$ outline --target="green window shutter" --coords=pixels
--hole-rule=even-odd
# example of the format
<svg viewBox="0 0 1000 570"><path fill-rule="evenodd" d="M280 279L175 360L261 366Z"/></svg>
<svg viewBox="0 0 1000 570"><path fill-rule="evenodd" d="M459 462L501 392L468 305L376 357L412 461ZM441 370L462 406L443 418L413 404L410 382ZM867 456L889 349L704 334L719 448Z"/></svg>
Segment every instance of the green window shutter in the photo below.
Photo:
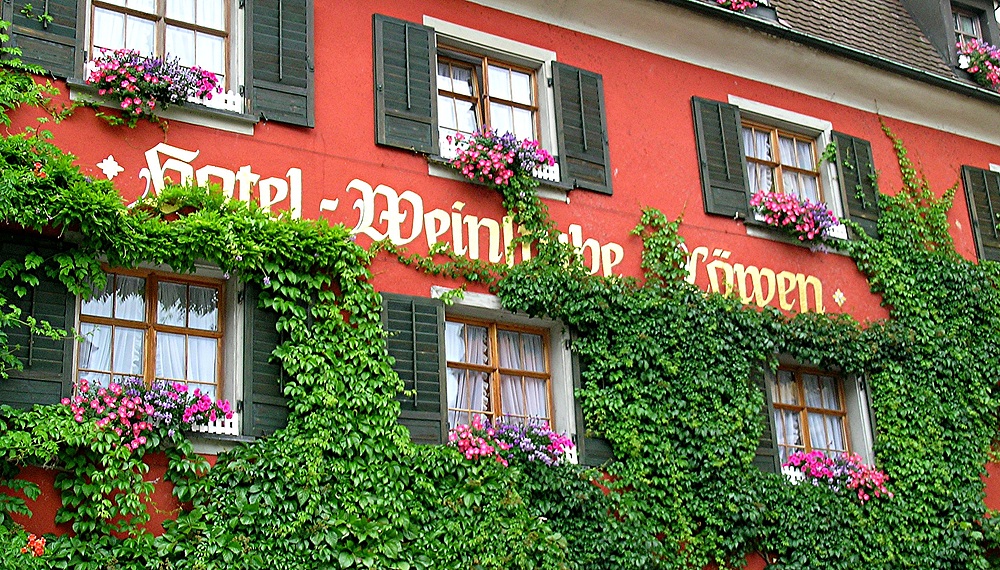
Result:
<svg viewBox="0 0 1000 570"><path fill-rule="evenodd" d="M253 32L248 35L247 49L249 94L251 111L265 120L309 127L314 127L314 95L313 0L247 0L247 28Z"/></svg>
<svg viewBox="0 0 1000 570"><path fill-rule="evenodd" d="M434 29L424 26L376 14L373 19L374 31L375 98L376 140L378 144L408 149L427 154L439 154L436 93L436 49Z"/></svg>
<svg viewBox="0 0 1000 570"><path fill-rule="evenodd" d="M10 329L0 330L12 352L22 362L23 370L8 370L8 379L0 379L0 403L19 408L29 408L35 404L57 404L62 398L71 396L73 381L73 336L58 340L31 334L26 325ZM60 281L39 270L34 273L39 279L38 286L30 287L25 297L18 297L11 287L1 287L0 294L21 310L21 318L29 316L47 322L56 328L69 331L75 324L75 299ZM21 264L27 254L32 252L48 258L61 250L60 243L54 240L4 235L0 248L0 265L9 260Z"/></svg>
<svg viewBox="0 0 1000 570"><path fill-rule="evenodd" d="M1000 173L969 166L962 166L962 175L978 258L982 260L1000 261L1000 232L997 228L1000 214Z"/></svg>
<svg viewBox="0 0 1000 570"><path fill-rule="evenodd" d="M243 392L242 430L244 435L257 437L271 434L287 425L288 403L282 391L286 376L282 364L272 353L282 340L276 328L278 315L272 310L259 306L259 290L254 284L246 284L244 295Z"/></svg>
<svg viewBox="0 0 1000 570"><path fill-rule="evenodd" d="M400 403L400 423L407 427L414 442L424 444L441 444L446 441L448 428L446 417L447 397L444 387L446 365L444 347L445 329L443 304L440 300L383 293L382 323L388 334L386 343L388 354L395 359L394 369L403 381L405 390L410 393L401 393L397 398Z"/></svg>
<svg viewBox="0 0 1000 570"><path fill-rule="evenodd" d="M615 458L610 442L602 438L590 436L587 431L585 418L576 392L582 387L580 359L577 353L572 353L572 372L573 378L575 418L579 464L590 467L599 467Z"/></svg>
<svg viewBox="0 0 1000 570"><path fill-rule="evenodd" d="M871 146L868 141L834 131L833 136L836 148L837 171L840 182L845 213L845 217L861 226L867 235L878 238L877 223L879 216L877 181Z"/></svg>
<svg viewBox="0 0 1000 570"><path fill-rule="evenodd" d="M612 195L612 184L602 75L580 69L554 61L552 68L555 105L555 114L558 136L558 157L562 181L572 182L574 187Z"/></svg>
<svg viewBox="0 0 1000 570"><path fill-rule="evenodd" d="M777 434L774 421L774 409L771 391L763 373L758 373L756 380L757 384L764 394L765 398L765 404L761 411L764 428L761 434L753 463L763 472L776 473L781 473L780 458L777 442Z"/></svg>
<svg viewBox="0 0 1000 570"><path fill-rule="evenodd" d="M78 74L77 70L82 68L82 52L78 40L78 0L37 0L33 2L26 0L4 0L1 19L12 23L10 30L11 44L22 50L21 58L24 62L41 66L54 76L62 78L72 77ZM20 12L28 2L33 5L33 18L29 18ZM53 21L45 23L40 22L35 18L45 13L46 9Z"/></svg>
<svg viewBox="0 0 1000 570"><path fill-rule="evenodd" d="M745 156L743 148L741 120L739 108L733 105L694 97L692 103L695 129L704 201L705 213L745 219L749 216L749 189Z"/></svg>

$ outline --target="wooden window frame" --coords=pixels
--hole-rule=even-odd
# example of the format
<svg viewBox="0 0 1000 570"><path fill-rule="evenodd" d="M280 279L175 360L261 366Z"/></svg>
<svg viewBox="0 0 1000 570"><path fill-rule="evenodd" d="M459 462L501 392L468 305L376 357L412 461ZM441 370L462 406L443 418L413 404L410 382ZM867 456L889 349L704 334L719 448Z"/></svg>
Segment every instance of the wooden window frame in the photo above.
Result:
<svg viewBox="0 0 1000 570"><path fill-rule="evenodd" d="M162 332L217 339L215 398L221 398L225 387L223 372L225 325L225 280L185 275L184 276L149 270L112 269L105 266L104 270L110 280L116 275L145 278L145 313L143 322L82 314L82 303L77 310L77 322L99 325L144 330L143 372L142 377L148 386L156 379L156 332ZM158 304L158 284L162 282L197 286L217 289L218 295L217 302L218 325L216 331L211 331L160 324L156 323ZM208 385L202 382L190 382L185 379L163 379L169 382L178 382L196 387ZM74 380L78 379L81 372L78 349L74 362ZM110 375L113 381L115 373L111 371L84 369L82 371ZM187 348L185 344L185 367L186 363Z"/></svg>
<svg viewBox="0 0 1000 570"><path fill-rule="evenodd" d="M439 87L437 96L466 101L475 105L477 125L479 129L492 125L490 114L490 103L495 102L508 107L530 111L532 115L533 140L541 140L541 132L538 81L538 69L517 65L485 54L468 51L448 46L439 46L436 63L442 62L467 68L471 68L474 81L472 97ZM499 67L529 75L531 83L531 94L532 104L527 105L498 97L491 96L489 88L489 66Z"/></svg>
<svg viewBox="0 0 1000 570"><path fill-rule="evenodd" d="M967 41L973 39L983 41L983 35L982 14L972 10L952 5L952 14L953 26L957 42L963 44ZM972 20L975 29L974 34L970 36L961 30L957 20L959 16L964 16Z"/></svg>
<svg viewBox="0 0 1000 570"><path fill-rule="evenodd" d="M171 26L223 38L224 43L225 83L224 89L230 84L231 70L231 59L232 15L233 7L232 0L224 0L225 10L223 21L226 27L221 30L166 17L165 13L168 0L156 0L156 13L148 12L111 3L101 0L91 0L89 13L90 21L88 52L92 60L100 55L94 52L94 28L95 10L99 8L133 17L141 18L154 23L155 28L154 51L153 57L165 57L166 27Z"/></svg>
<svg viewBox="0 0 1000 570"><path fill-rule="evenodd" d="M780 402L779 378L776 374L772 386L772 405L775 411L775 444L780 457L782 449L788 450L789 455L797 451L809 452L813 451L808 418L810 413L823 416L838 417L842 422L845 453L851 453L850 423L848 415L844 379L838 375L812 368L791 367L781 366L777 372L790 372L794 378L800 404L789 404ZM833 379L837 388L840 410L834 410L807 406L803 376L806 374L814 375ZM785 411L798 413L803 446L799 446L783 443L780 438L784 432L782 419Z"/></svg>
<svg viewBox="0 0 1000 570"><path fill-rule="evenodd" d="M819 202L828 203L824 190L816 137L801 134L756 121L744 120L741 123L741 131L740 136L742 137L742 128L750 128L755 131L768 133L771 141L772 157L776 160L770 161L751 156L750 149L745 149L744 155L748 164L763 165L774 170L771 192L785 193L783 175L785 171L812 177L816 180ZM779 137L791 138L796 141L809 142L812 151L815 170L809 170L786 164L781 164Z"/></svg>
<svg viewBox="0 0 1000 570"><path fill-rule="evenodd" d="M481 410L446 407L446 422L452 412L468 415L469 422L473 414L483 414L493 421L503 417L527 418L518 415L508 416L503 412L501 375L526 376L545 380L546 386L546 399L547 417L537 419L546 421L551 426L555 425L552 390L553 386L549 337L549 329L518 325L486 320L446 315L446 323L450 322L487 328L488 334L488 365L479 365L446 360L446 368L451 368L489 374L489 399L492 410L486 413ZM499 367L498 346L498 331L506 331L531 334L541 336L545 371L543 372L503 368ZM523 391L524 383L522 378L521 385Z"/></svg>

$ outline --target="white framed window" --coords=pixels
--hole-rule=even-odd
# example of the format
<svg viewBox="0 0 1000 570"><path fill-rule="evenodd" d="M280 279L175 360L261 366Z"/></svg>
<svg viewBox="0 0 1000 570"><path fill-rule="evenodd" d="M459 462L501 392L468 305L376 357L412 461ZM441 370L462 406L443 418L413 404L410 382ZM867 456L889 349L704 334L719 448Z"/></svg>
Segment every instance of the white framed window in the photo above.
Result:
<svg viewBox="0 0 1000 570"><path fill-rule="evenodd" d="M216 74L224 92L209 99L196 99L197 103L216 108L239 112L244 110L243 98L236 94L242 81L243 41L243 26L238 5L234 0L88 0L88 40L87 59L96 59L105 50L130 49L152 58L177 57L184 66L198 66Z"/></svg>
<svg viewBox="0 0 1000 570"><path fill-rule="evenodd" d="M801 366L788 359L783 359L777 371L767 375L767 386L774 425L774 444L778 450L779 462L784 463L792 453L816 451L832 456L842 453L858 453L867 464L874 464L872 423L867 387L862 380L827 370Z"/></svg>
<svg viewBox="0 0 1000 570"><path fill-rule="evenodd" d="M572 384L572 367L568 334L563 325L556 321L516 315L503 310L497 298L486 294L466 293L445 310L446 329L444 342L447 362L446 382L449 427L470 421L472 414L480 414L491 418L504 417L515 421L546 420L556 431L576 436L575 402ZM450 289L434 286L431 297L439 297Z"/></svg>
<svg viewBox="0 0 1000 570"><path fill-rule="evenodd" d="M468 133L487 126L501 133L512 132L519 138L534 138L547 151L556 156L558 146L552 90L549 86L552 78L551 65L556 59L555 52L479 31L425 15L422 23L435 29L437 39L438 127L441 157L448 159L454 157L457 149L446 137L457 132ZM560 178L557 166L541 168L535 172L537 178L558 182Z"/></svg>
<svg viewBox="0 0 1000 570"><path fill-rule="evenodd" d="M75 349L74 381L85 379L94 384L104 385L130 377L141 377L147 384L156 381L180 382L218 399L226 399L235 405L242 398L243 306L239 298L240 285L215 268L200 267L196 275L180 275L156 269L126 270L107 268L107 285L88 299L77 299L77 327L80 337ZM240 418L237 413L231 420L221 418L214 424L199 427L196 431L233 435L240 435Z"/></svg>
<svg viewBox="0 0 1000 570"><path fill-rule="evenodd" d="M845 212L835 165L820 158L833 140L833 128L831 122L731 95L727 102L738 107L743 124L741 126L751 196L758 191L772 191L794 194L800 199L824 202L838 219L843 219ZM846 226L840 224L829 231L832 237L847 239Z"/></svg>

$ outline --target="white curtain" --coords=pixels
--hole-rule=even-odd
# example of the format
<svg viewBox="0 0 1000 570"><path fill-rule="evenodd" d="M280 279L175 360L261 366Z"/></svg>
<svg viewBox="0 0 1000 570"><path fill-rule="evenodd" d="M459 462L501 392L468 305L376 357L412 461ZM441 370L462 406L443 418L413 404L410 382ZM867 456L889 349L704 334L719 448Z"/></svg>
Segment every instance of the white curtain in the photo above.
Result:
<svg viewBox="0 0 1000 570"><path fill-rule="evenodd" d="M187 380L199 383L199 388L215 397L217 362L217 339L188 336L188 355Z"/></svg>
<svg viewBox="0 0 1000 570"><path fill-rule="evenodd" d="M114 318L122 320L139 321L144 321L146 308L145 299L145 279L136 277L116 275L115 279L116 287L115 295Z"/></svg>
<svg viewBox="0 0 1000 570"><path fill-rule="evenodd" d="M79 355L79 368L98 371L110 371L112 347L111 334L111 327L86 323L81 323L80 330L81 337ZM110 380L110 375L92 372L80 372L80 378L104 385Z"/></svg>
<svg viewBox="0 0 1000 570"><path fill-rule="evenodd" d="M114 345L113 366L112 370L115 374L115 381L119 381L125 376L141 376L143 372L143 366L145 343L144 330L121 327L114 327Z"/></svg>
<svg viewBox="0 0 1000 570"><path fill-rule="evenodd" d="M157 323L165 325L182 327L186 326L187 286L183 284L164 282L158 283L158 290Z"/></svg>
<svg viewBox="0 0 1000 570"><path fill-rule="evenodd" d="M488 384L489 380L488 374L481 372L449 367L447 371L448 379L448 409L472 410L474 412L487 412L491 410ZM446 325L446 359L451 362L484 365L488 363L488 334L487 328L448 321ZM449 411L449 422L452 427L472 420L468 412Z"/></svg>
<svg viewBox="0 0 1000 570"><path fill-rule="evenodd" d="M505 415L529 418L548 418L548 395L547 384L545 380L526 376L502 375L501 396ZM536 372L545 372L544 351L541 335L500 330L498 336L499 365L503 368Z"/></svg>
<svg viewBox="0 0 1000 570"><path fill-rule="evenodd" d="M189 297L188 310L188 327L201 330L214 331L218 330L218 290L213 288L190 286L188 293Z"/></svg>
<svg viewBox="0 0 1000 570"><path fill-rule="evenodd" d="M185 367L185 335L172 333L156 332L156 353L155 374L157 378L182 381L186 380Z"/></svg>

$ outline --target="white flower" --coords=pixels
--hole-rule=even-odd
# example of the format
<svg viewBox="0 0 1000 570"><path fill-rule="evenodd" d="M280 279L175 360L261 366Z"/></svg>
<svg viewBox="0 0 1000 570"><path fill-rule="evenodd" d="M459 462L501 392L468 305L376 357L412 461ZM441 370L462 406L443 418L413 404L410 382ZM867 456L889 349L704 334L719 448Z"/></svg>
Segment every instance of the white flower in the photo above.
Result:
<svg viewBox="0 0 1000 570"><path fill-rule="evenodd" d="M959 55L959 67L964 70L969 68L971 61L969 55Z"/></svg>

